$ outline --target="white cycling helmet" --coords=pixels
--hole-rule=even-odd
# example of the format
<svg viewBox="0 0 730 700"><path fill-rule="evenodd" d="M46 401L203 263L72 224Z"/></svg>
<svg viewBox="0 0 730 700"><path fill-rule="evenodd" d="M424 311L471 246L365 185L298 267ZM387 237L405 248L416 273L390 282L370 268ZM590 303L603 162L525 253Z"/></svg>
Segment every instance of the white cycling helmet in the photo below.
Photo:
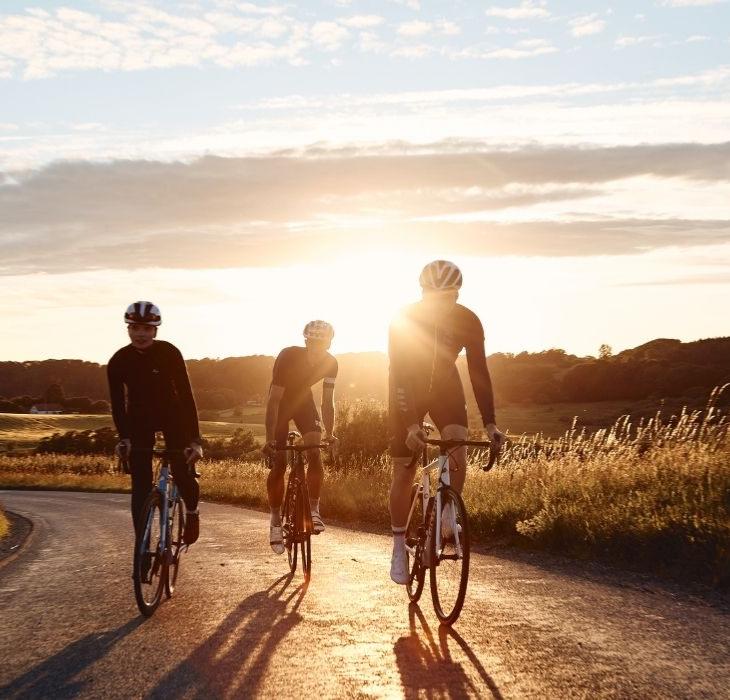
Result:
<svg viewBox="0 0 730 700"><path fill-rule="evenodd" d="M461 272L457 265L452 262L444 260L436 260L427 264L423 269L420 275L419 281L422 288L430 290L458 290L462 285L463 280Z"/></svg>
<svg viewBox="0 0 730 700"><path fill-rule="evenodd" d="M138 301L129 305L124 316L125 323L130 324L137 324L153 326L160 326L162 321L159 308L151 302L147 301Z"/></svg>
<svg viewBox="0 0 730 700"><path fill-rule="evenodd" d="M322 320L314 320L307 323L303 331L304 339L324 340L331 341L334 336L334 330L331 324Z"/></svg>

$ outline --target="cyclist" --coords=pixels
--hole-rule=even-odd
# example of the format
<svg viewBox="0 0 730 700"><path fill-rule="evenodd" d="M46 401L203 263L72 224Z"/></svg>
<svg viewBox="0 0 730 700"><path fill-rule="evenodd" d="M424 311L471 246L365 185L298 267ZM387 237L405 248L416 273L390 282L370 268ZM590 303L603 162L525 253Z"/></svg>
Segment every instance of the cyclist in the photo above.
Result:
<svg viewBox="0 0 730 700"><path fill-rule="evenodd" d="M410 492L416 470L412 455L423 449L425 436L422 430L423 419L428 412L444 439L467 439L468 426L464 391L456 365L457 356L465 349L470 379L485 428L491 440L500 443L505 437L496 427L492 386L485 355L483 327L479 319L472 311L456 302L462 283L462 273L453 262L437 260L425 265L420 276L422 300L403 308L392 322L389 332L389 416L393 473L390 495L390 513L394 539L390 576L397 584L407 584L409 576L405 539L406 526L410 504ZM461 493L465 478L466 448L462 447L450 452L451 486Z"/></svg>
<svg viewBox="0 0 730 700"><path fill-rule="evenodd" d="M267 481L267 489L270 508L270 546L277 555L284 552L280 511L284 492L284 478L286 466L286 452L276 451L276 446L286 446L290 419L294 421L306 444L318 444L322 442L322 429L324 425L324 440L335 446L337 439L333 433L335 411L334 406L334 390L338 367L337 359L328 352L334 335L331 324L321 320L314 320L306 324L304 329L305 347L293 346L282 349L275 362L265 413L266 431L266 443L262 451L269 459L271 469ZM319 503L323 474L319 449L308 451L308 466L307 477L314 534L323 533L325 526L319 512ZM323 379L321 419L316 407L311 387Z"/></svg>
<svg viewBox="0 0 730 700"><path fill-rule="evenodd" d="M149 301L138 301L128 306L124 318L131 343L117 351L109 361L107 368L113 419L119 435L119 441L116 450L120 457L129 460L132 483L131 511L136 531L146 497L153 486L151 449L154 445L156 431L162 431L167 449L185 451L171 459L172 471L186 507L185 529L182 537L186 544L193 544L199 537L199 514L198 510L199 490L194 465L203 456L196 407L184 361L180 351L169 342L156 340L157 330L162 321L159 308ZM144 448L138 452L132 448Z"/></svg>

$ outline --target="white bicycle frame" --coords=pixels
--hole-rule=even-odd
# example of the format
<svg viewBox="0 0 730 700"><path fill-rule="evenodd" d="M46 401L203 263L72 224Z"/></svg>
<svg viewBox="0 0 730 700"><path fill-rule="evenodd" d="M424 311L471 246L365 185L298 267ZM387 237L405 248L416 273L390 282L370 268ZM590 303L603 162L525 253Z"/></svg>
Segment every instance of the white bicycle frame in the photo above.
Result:
<svg viewBox="0 0 730 700"><path fill-rule="evenodd" d="M436 556L440 557L443 550L441 544L442 508L442 486L450 486L449 457L441 454L437 458L421 469L421 481L410 508L406 528L410 525L419 495L422 499L423 525L426 525L425 520L428 504L431 498L431 476L433 471L438 469L438 484L436 488L434 505L436 522L436 541L438 545ZM456 515L452 507L448 513L450 529L454 534L457 558L462 558L461 540L457 535ZM410 556L415 558L417 544L412 547L406 544L406 548Z"/></svg>

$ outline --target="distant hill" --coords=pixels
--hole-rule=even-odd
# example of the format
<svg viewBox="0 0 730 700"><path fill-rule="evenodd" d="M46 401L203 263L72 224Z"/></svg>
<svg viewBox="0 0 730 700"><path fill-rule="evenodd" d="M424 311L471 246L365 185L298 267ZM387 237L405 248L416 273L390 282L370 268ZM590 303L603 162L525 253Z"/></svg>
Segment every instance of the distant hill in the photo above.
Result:
<svg viewBox="0 0 730 700"><path fill-rule="evenodd" d="M684 342L672 339L658 339L602 359L573 356L558 348L536 353L495 353L488 358L498 404L518 403L537 404L615 400L636 400L663 397L703 397L714 385L730 382L730 337ZM105 366L78 360L46 360L27 362L0 362L0 398L0 411L13 411L6 403L11 399L27 408L47 395L54 384L54 401L60 389L65 397L87 397L92 400L108 399ZM199 408L219 410L247 404L256 405L264 401L270 380L274 357L256 355L221 359L189 360L187 364ZM370 398L383 401L387 394L387 358L382 352L338 354L340 369L337 391L339 399L353 400ZM462 356L458 368L466 380L466 363ZM468 401L474 402L467 389Z"/></svg>

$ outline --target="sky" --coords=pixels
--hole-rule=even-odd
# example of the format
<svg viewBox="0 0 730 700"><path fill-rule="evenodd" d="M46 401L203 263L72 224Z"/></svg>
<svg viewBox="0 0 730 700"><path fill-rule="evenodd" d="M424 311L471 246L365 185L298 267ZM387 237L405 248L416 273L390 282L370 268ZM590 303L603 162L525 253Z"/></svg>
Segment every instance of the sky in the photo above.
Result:
<svg viewBox="0 0 730 700"><path fill-rule="evenodd" d="M162 308L161 338L172 341L190 358L275 353L299 341L306 321L322 317L335 325L334 352L386 350L388 321L400 306L419 299L418 273L431 258L452 259L465 273L461 301L482 317L488 353L561 348L578 355L595 355L603 342L619 351L661 336L689 340L730 334L730 3L726 0L650 0L646 2L400 0L292 2L22 2L7 0L0 5L0 318L3 324L0 360L76 358L102 362L127 341L122 319L127 303L149 298Z"/></svg>

